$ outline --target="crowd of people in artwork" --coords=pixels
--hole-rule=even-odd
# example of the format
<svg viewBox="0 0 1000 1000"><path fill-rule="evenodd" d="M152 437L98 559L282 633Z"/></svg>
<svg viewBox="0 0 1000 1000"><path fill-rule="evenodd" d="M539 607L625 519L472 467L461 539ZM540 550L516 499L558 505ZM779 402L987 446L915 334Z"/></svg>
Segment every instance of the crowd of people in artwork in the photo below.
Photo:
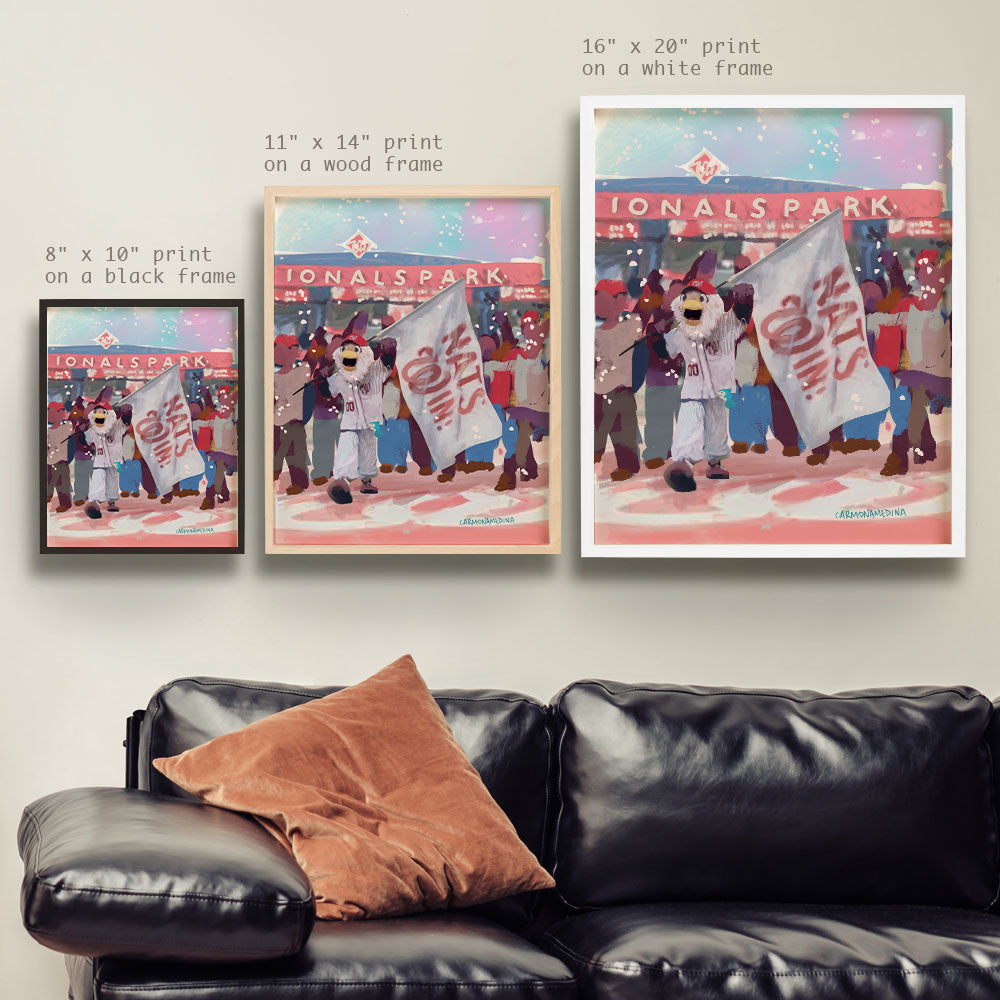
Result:
<svg viewBox="0 0 1000 1000"><path fill-rule="evenodd" d="M46 466L47 472L46 504L53 503L52 512L61 514L80 506L91 519L101 518L102 512L119 513L119 500L141 497L168 505L177 499L203 496L199 509L208 511L233 500L228 480L238 472L238 443L237 388L221 384L213 395L210 389L202 388L198 399L189 402L195 444L205 467L203 472L175 483L171 489L161 494L136 442L127 393L114 405L111 386L106 386L93 398L79 397L47 402Z"/></svg>
<svg viewBox="0 0 1000 1000"><path fill-rule="evenodd" d="M701 394L698 367L669 349L679 301L686 296L720 300L736 335L726 341L736 389L716 404L701 399L706 420L698 445L709 462L707 478L729 478L720 461L730 454L764 454L776 447L788 459L798 458L805 449L791 413L762 356L751 310L736 323L741 308L732 291L713 297L716 256L712 251L701 254L686 274L672 280L660 270L653 270L633 296L624 281L609 278L598 281L595 288L594 464L599 464L610 444L616 461L608 474L612 481L627 481L645 467L653 470L676 463L679 448L688 451L684 402ZM890 423L893 436L879 473L883 476L904 476L912 467L935 461L938 448L929 419L951 405L950 254L926 247L915 256L913 282L907 281L897 253L883 251L877 276L859 281L866 318L866 331L871 355L890 392L890 409L852 419L832 431L828 441L810 451L803 460L810 466L825 464L831 453L879 452L884 446L878 434L884 421ZM749 265L749 259L741 256L733 262L736 273Z"/></svg>
<svg viewBox="0 0 1000 1000"><path fill-rule="evenodd" d="M492 315L496 332L478 336L486 394L502 425L501 437L475 445L454 456L452 462L438 469L418 422L409 410L395 363L395 342L389 333L393 318L384 315L369 345L369 313L359 311L341 332L321 326L310 335L278 334L274 340L274 425L273 478L276 482L285 468L290 478L284 494L295 496L313 487L324 487L337 502L344 502L342 484L358 478L363 494L378 494L377 475L405 474L410 468L441 483L453 482L458 475L493 474L492 489L502 494L539 478L534 446L549 433L548 319L532 308L521 314L516 332L503 310Z"/></svg>

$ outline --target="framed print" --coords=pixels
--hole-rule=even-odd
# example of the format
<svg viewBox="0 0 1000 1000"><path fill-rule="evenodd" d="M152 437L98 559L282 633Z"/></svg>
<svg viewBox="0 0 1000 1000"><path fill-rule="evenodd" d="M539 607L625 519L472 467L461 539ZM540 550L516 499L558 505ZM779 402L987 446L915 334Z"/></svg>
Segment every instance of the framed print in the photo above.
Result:
<svg viewBox="0 0 1000 1000"><path fill-rule="evenodd" d="M815 556L844 557L963 556L965 551L965 395L964 108L962 97L645 97L584 98L581 107L581 453L582 549L584 556Z"/></svg>
<svg viewBox="0 0 1000 1000"><path fill-rule="evenodd" d="M242 390L243 300L86 300L50 299L40 301L40 478L43 501L40 528L42 552L243 552L243 394Z"/></svg>
<svg viewBox="0 0 1000 1000"><path fill-rule="evenodd" d="M560 545L560 464L559 197L557 188L278 188L266 191L267 329L265 367L269 405L266 420L266 548L269 553L396 552L474 553L479 552L556 553Z"/></svg>

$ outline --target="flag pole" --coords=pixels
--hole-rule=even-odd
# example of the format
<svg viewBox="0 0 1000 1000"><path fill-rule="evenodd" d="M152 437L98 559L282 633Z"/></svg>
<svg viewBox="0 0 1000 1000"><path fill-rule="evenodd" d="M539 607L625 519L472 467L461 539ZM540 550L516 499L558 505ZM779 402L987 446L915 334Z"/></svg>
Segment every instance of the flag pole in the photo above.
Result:
<svg viewBox="0 0 1000 1000"><path fill-rule="evenodd" d="M808 236L812 230L826 222L833 216L841 216L841 224L843 213L841 208L836 209L812 223L800 232L787 240L770 253L765 255L742 270L721 282L716 289L720 289L728 284L741 283L749 271L766 261L771 261L777 256L781 255L790 247Z"/></svg>

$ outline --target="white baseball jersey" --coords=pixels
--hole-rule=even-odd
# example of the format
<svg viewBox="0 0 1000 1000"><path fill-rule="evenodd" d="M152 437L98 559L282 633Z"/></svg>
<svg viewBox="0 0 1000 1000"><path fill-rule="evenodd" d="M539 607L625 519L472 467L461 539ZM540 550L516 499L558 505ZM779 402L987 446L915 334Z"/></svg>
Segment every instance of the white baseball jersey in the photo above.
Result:
<svg viewBox="0 0 1000 1000"><path fill-rule="evenodd" d="M747 325L730 310L723 313L713 338L705 341L694 340L684 334L682 329L675 326L666 333L665 340L668 352L672 355L682 354L685 364L685 376L682 391L682 399L708 399L717 397L723 389L735 390L735 344Z"/></svg>
<svg viewBox="0 0 1000 1000"><path fill-rule="evenodd" d="M94 447L94 468L114 468L117 463L123 462L123 456L122 441L128 429L122 421L118 418L107 432L99 431L94 427L89 428L85 433L86 442Z"/></svg>
<svg viewBox="0 0 1000 1000"><path fill-rule="evenodd" d="M329 377L328 384L332 396L342 395L343 399L341 430L357 430L382 421L382 388L390 373L380 360L375 360L362 382L352 381L339 370Z"/></svg>

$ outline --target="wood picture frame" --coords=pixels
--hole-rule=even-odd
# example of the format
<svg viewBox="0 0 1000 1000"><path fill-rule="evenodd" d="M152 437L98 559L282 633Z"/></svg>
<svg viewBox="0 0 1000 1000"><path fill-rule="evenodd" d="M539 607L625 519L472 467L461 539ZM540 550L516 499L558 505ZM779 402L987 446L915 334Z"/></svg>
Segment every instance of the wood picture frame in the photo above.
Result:
<svg viewBox="0 0 1000 1000"><path fill-rule="evenodd" d="M39 528L40 553L153 553L242 554L244 550L244 301L240 299L71 298L39 300L39 477L43 500ZM161 395L174 409L158 416L155 403L147 403L150 392L134 395L154 383L176 385L175 396ZM121 430L111 445L95 437L100 407ZM180 452L187 475L168 487L163 485L164 474L182 467L165 465L166 446L173 461ZM140 419L133 421L132 397L141 403Z"/></svg>
<svg viewBox="0 0 1000 1000"><path fill-rule="evenodd" d="M265 551L270 554L326 553L555 554L561 547L561 316L560 203L558 187L299 187L265 188L265 450ZM457 283L466 285L461 345L451 362L435 352L422 372L439 371L446 387L427 404L429 390L403 361L421 337L425 353L442 349L429 313L460 297ZM371 339L373 369L364 385L365 399L344 399L336 358L345 335L361 333L361 345ZM400 364L389 367L379 344L399 340ZM515 378L533 407L516 405ZM377 475L371 475L371 448L378 449ZM463 423L456 414L470 408L476 420ZM477 440L453 455L458 442ZM382 413L371 393L382 392ZM455 413L432 410L454 404ZM391 335L397 321L401 338Z"/></svg>

